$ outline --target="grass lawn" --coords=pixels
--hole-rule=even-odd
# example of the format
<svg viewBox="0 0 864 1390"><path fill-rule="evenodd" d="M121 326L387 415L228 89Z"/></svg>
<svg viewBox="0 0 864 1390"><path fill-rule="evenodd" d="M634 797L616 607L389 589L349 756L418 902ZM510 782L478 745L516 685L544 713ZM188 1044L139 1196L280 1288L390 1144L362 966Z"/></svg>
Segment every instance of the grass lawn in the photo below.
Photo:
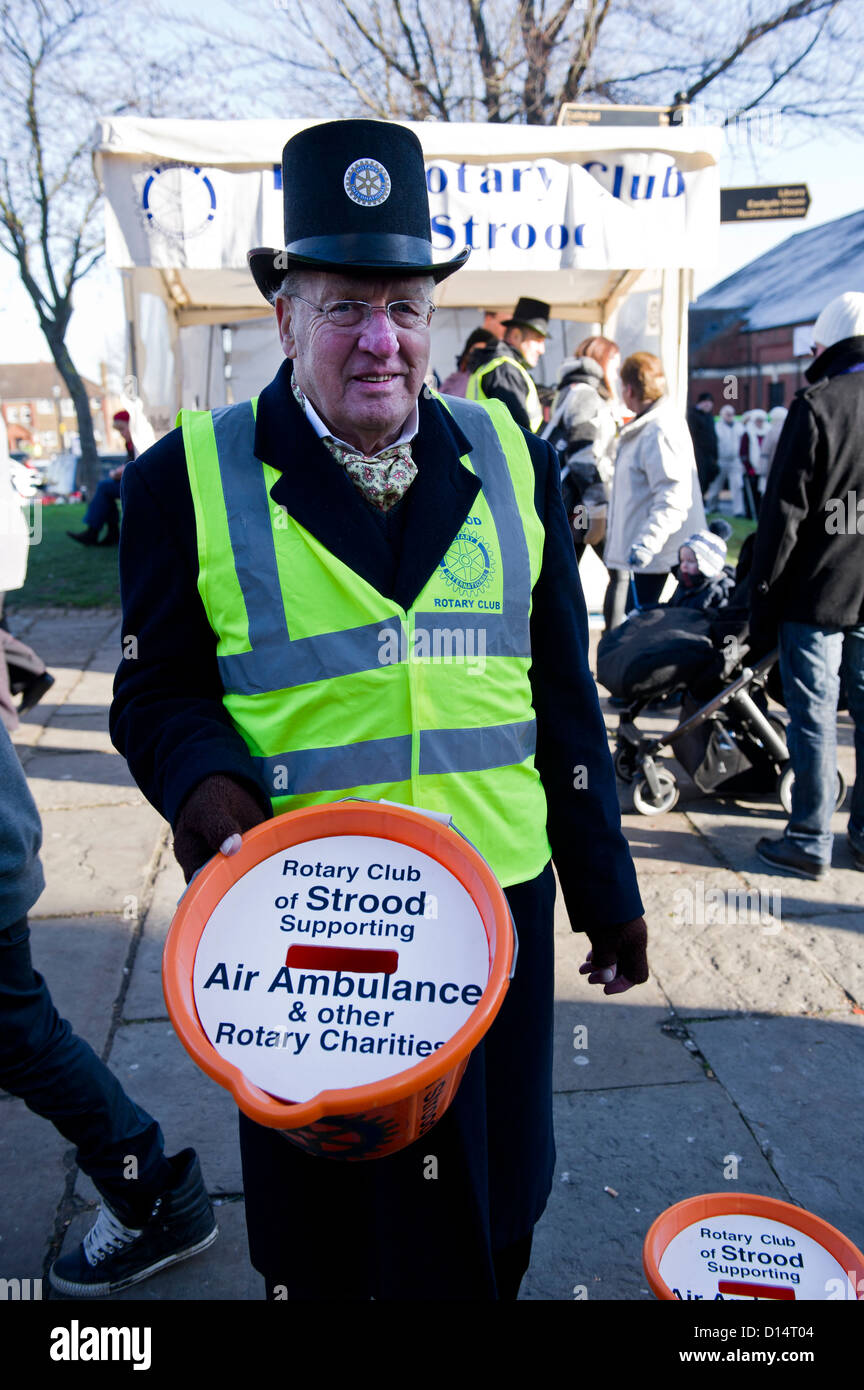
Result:
<svg viewBox="0 0 864 1390"><path fill-rule="evenodd" d="M733 528L733 533L727 543L727 563L734 567L737 563L741 547L744 541L756 528L756 522L742 517L735 517L724 513L712 512L707 517L708 522L721 518L729 523Z"/></svg>
<svg viewBox="0 0 864 1390"><path fill-rule="evenodd" d="M41 507L42 536L40 542L30 546L27 578L23 588L9 594L6 605L11 609L20 606L35 607L39 606L87 608L119 606L118 552L116 547L81 547L66 536L67 530L78 531L83 529L84 503ZM744 540L755 528L755 522L742 518L723 516L734 528L728 543L727 563L735 565ZM721 514L712 512L709 520Z"/></svg>
<svg viewBox="0 0 864 1390"><path fill-rule="evenodd" d="M8 594L7 605L11 611L17 606L66 606L78 608L119 606L118 547L82 547L68 538L66 531L82 531L85 503L40 506L42 530L41 539L30 546L27 577L23 588Z"/></svg>

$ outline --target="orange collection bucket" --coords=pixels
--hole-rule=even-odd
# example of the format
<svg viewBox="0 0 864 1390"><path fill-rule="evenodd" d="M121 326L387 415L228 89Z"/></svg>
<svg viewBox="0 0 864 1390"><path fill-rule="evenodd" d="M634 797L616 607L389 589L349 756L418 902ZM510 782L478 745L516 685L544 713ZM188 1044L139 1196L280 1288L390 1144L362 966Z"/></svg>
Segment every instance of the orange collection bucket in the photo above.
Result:
<svg viewBox="0 0 864 1390"><path fill-rule="evenodd" d="M503 1001L513 969L515 938L506 897L487 863L455 829L423 811L381 803L344 801L283 814L248 831L236 856L215 856L188 887L173 919L163 957L163 985L170 1017L185 1049L208 1075L231 1092L243 1113L311 1153L354 1160L379 1157L398 1151L428 1132L451 1105L471 1053L491 1026Z"/></svg>
<svg viewBox="0 0 864 1390"><path fill-rule="evenodd" d="M864 1254L838 1229L808 1211L781 1200L754 1194L728 1192L697 1195L671 1206L658 1217L648 1231L643 1248L643 1265L651 1290L660 1300L771 1301L864 1300Z"/></svg>

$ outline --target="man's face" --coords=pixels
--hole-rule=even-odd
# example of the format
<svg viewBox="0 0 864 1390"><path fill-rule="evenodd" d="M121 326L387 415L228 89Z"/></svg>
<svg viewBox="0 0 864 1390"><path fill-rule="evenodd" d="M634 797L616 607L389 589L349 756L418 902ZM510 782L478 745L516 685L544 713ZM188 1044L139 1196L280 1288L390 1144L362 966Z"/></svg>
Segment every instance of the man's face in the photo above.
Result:
<svg viewBox="0 0 864 1390"><path fill-rule="evenodd" d="M697 408L704 412L704 413L713 414L713 403L711 399L706 399L697 403Z"/></svg>
<svg viewBox="0 0 864 1390"><path fill-rule="evenodd" d="M733 407L729 405L725 405L721 408L720 415L722 420L728 424L734 420L735 413Z"/></svg>
<svg viewBox="0 0 864 1390"><path fill-rule="evenodd" d="M517 330L521 340L516 345L530 368L534 368L546 350L546 339L540 334L535 333L527 329Z"/></svg>
<svg viewBox="0 0 864 1390"><path fill-rule="evenodd" d="M295 381L333 433L366 454L374 454L398 437L419 396L426 374L430 351L430 329L412 330L395 329L384 312L375 312L367 322L349 330L335 326L303 299L319 306L343 299L361 300L380 307L400 299L431 300L431 282L425 277L380 280L351 278L336 272L311 272L302 279L302 299L276 300L276 315L284 354L294 362Z"/></svg>

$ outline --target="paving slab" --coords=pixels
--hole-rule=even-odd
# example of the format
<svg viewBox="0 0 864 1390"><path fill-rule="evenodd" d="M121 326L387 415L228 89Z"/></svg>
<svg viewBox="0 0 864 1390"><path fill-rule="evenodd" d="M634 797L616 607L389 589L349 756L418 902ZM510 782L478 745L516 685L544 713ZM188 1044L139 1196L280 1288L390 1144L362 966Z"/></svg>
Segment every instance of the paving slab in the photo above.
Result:
<svg viewBox="0 0 864 1390"><path fill-rule="evenodd" d="M622 816L622 829L636 861L640 887L644 879L647 885L653 877L681 871L682 867L692 866L706 869L717 868L717 859L710 841L695 832L686 815L677 811L649 817L625 810Z"/></svg>
<svg viewBox="0 0 864 1390"><path fill-rule="evenodd" d="M651 1300L642 1268L641 1251L645 1235L656 1217L669 1205L699 1193L725 1190L752 1191L788 1200L787 1195L738 1112L718 1082L699 1085L678 1084L560 1095L555 1098L555 1127L558 1159L550 1202L535 1232L532 1262L519 1297L529 1300ZM730 1156L737 1159L738 1181L724 1179L724 1170L731 1172Z"/></svg>
<svg viewBox="0 0 864 1390"><path fill-rule="evenodd" d="M117 916L37 919L31 923L31 946L34 965L45 978L56 1008L61 1016L69 1020L75 1032L82 1036L100 1056L109 1037L113 1014L113 1007L121 989L135 923Z"/></svg>
<svg viewBox="0 0 864 1390"><path fill-rule="evenodd" d="M162 830L162 819L144 800L138 804L130 800L123 805L122 816L110 805L90 805L72 809L48 810L42 813L43 829L43 862L46 867L46 889L33 910L39 917L55 917L102 912L122 916L140 906L153 851Z"/></svg>
<svg viewBox="0 0 864 1390"><path fill-rule="evenodd" d="M109 1061L112 1069L133 1098L158 1120L165 1138L166 1152L173 1154L186 1147L194 1147L199 1155L205 1182L210 1192L233 1194L243 1192L239 1149L237 1108L229 1093L202 1072L183 1049L168 1021L124 1024L116 1031Z"/></svg>
<svg viewBox="0 0 864 1390"><path fill-rule="evenodd" d="M264 1281L249 1262L244 1203L239 1198L220 1203L214 1203L219 1232L216 1241L203 1252L112 1296L109 1302L222 1301L264 1301ZM75 1216L66 1234L63 1250L68 1251L80 1243L92 1224L96 1208ZM85 1300L69 1300L52 1293L51 1298L66 1303L81 1303Z"/></svg>
<svg viewBox="0 0 864 1390"><path fill-rule="evenodd" d="M812 881L782 873L772 873L758 856L754 847L759 837L779 838L783 833L788 821L778 802L757 810L750 806L721 806L715 802L708 802L699 807L688 807L687 816L697 830L707 839L719 862L744 875L748 882L765 892L779 889L784 895L784 912L789 915L809 916L837 905L856 911L864 910L864 874L854 869L844 845L847 821L846 812L836 813L832 819L836 850L836 864L827 879Z"/></svg>
<svg viewBox="0 0 864 1390"><path fill-rule="evenodd" d="M661 997L657 985L650 982L639 991L638 1003L629 992L622 996L603 996L599 987L584 987L598 990L602 1003L592 994L590 1001L556 999L554 1036L553 1089L557 1092L598 1090L639 1085L649 1087L666 1085L671 1082L697 1083L706 1081L704 1072L696 1059L676 1039L661 1031L661 1026L669 1022L671 1015L666 1003L650 1004L643 1002L645 991Z"/></svg>
<svg viewBox="0 0 864 1390"><path fill-rule="evenodd" d="M133 805L145 805L145 799L131 778L125 760L113 752L80 751L76 749L44 750L41 746L34 750L25 768L31 790L41 815L48 811L81 809L87 807Z"/></svg>
<svg viewBox="0 0 864 1390"><path fill-rule="evenodd" d="M673 901L677 892L683 912L652 919L651 966L675 1012L687 1017L765 1010L787 1014L848 1013L850 1003L841 985L822 968L797 936L788 929L777 894L761 897L740 880L735 888L736 875L712 875L710 884L689 878L670 894Z"/></svg>
<svg viewBox="0 0 864 1390"><path fill-rule="evenodd" d="M864 1245L864 1211L861 1200L862 1182L861 1137L864 1132L864 1019L851 1014L846 1021L773 1017L695 1022L688 1027L718 1078L758 1134L768 1157L792 1199L836 1226L860 1248Z"/></svg>
<svg viewBox="0 0 864 1390"><path fill-rule="evenodd" d="M155 880L152 896L139 941L132 976L123 1011L124 1020L167 1018L161 979L161 966L164 943L180 897L185 887L182 871L174 858L169 842L163 850Z"/></svg>
<svg viewBox="0 0 864 1390"><path fill-rule="evenodd" d="M660 1029L672 1015L665 998L654 976L643 986L622 996L604 996L600 987L587 984L587 976L578 974L588 946L587 937L571 932L560 895L556 905L556 953L553 1083L555 1092L623 1086L664 1084L673 1081L697 1081L705 1077L689 1052Z"/></svg>
<svg viewBox="0 0 864 1390"><path fill-rule="evenodd" d="M37 651L50 668L67 666L80 671L95 651L103 648L110 642L114 631L119 632L119 618L116 610L41 610L38 616L31 618L22 610L10 610L9 621L11 629Z"/></svg>
<svg viewBox="0 0 864 1390"><path fill-rule="evenodd" d="M72 1149L49 1122L30 1111L22 1101L0 1092L0 1184L4 1198L0 1202L0 1278L38 1278L42 1276L44 1261L53 1235L55 1220L67 1182L67 1160L71 1161Z"/></svg>
<svg viewBox="0 0 864 1390"><path fill-rule="evenodd" d="M68 730L77 737L73 740L65 739L67 746L71 741L73 746L79 742L89 748L97 748L101 751L114 752L108 729L108 710L102 705L74 705L70 702L66 702L58 707L51 721L50 731L47 729L41 747L51 747L55 743L59 744L64 737L60 731ZM101 737L91 739L85 743L81 735L86 732Z"/></svg>
<svg viewBox="0 0 864 1390"><path fill-rule="evenodd" d="M785 929L802 950L851 997L858 1008L864 1009L864 914L841 913L818 917L809 922L792 920L785 922Z"/></svg>
<svg viewBox="0 0 864 1390"><path fill-rule="evenodd" d="M99 707L107 711L113 699L113 687L114 671L119 661L119 653L110 672L95 670L90 667L83 672L79 681L72 690L69 705L70 711Z"/></svg>

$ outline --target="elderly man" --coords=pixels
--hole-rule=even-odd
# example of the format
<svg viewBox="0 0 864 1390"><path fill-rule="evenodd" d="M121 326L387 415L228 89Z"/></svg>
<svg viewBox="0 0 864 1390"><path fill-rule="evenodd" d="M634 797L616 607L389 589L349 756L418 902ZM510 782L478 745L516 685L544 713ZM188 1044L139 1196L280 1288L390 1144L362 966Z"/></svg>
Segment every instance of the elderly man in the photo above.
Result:
<svg viewBox="0 0 864 1390"><path fill-rule="evenodd" d="M286 362L255 402L193 415L126 472L121 568L125 632L138 635L138 659L121 663L112 715L113 736L142 788L175 828L175 852L187 878L213 854L233 852L242 833L274 812L355 795L447 810L491 864L507 892L520 940L518 966L501 1013L470 1062L452 1107L423 1141L383 1159L352 1163L307 1154L241 1114L241 1139L251 1256L273 1298L514 1298L528 1262L532 1231L549 1194L554 1160L551 1119L553 854L574 928L589 934L588 979L615 994L647 978L644 920L629 851L623 839L605 733L588 664L585 610L551 448L516 428L505 409L434 398L423 386L430 350L433 285L463 265L468 249L444 264L433 263L422 151L412 132L388 123L349 120L312 127L291 139L282 154L286 250L250 252L252 274L273 305ZM410 653L382 666L379 633L397 621L464 627L484 636L484 669L454 662L442 683ZM438 1159L436 1180L423 1180L428 1154ZM288 773L288 787L273 783L276 763ZM468 546L476 549L470 575L463 565Z"/></svg>
<svg viewBox="0 0 864 1390"><path fill-rule="evenodd" d="M503 401L518 425L537 433L543 425L543 413L537 389L531 374L545 351L548 329L550 306L542 301L523 297L519 299L512 317L503 321L506 331L502 342L477 355L476 366L468 385L467 399L484 402L493 399Z"/></svg>

